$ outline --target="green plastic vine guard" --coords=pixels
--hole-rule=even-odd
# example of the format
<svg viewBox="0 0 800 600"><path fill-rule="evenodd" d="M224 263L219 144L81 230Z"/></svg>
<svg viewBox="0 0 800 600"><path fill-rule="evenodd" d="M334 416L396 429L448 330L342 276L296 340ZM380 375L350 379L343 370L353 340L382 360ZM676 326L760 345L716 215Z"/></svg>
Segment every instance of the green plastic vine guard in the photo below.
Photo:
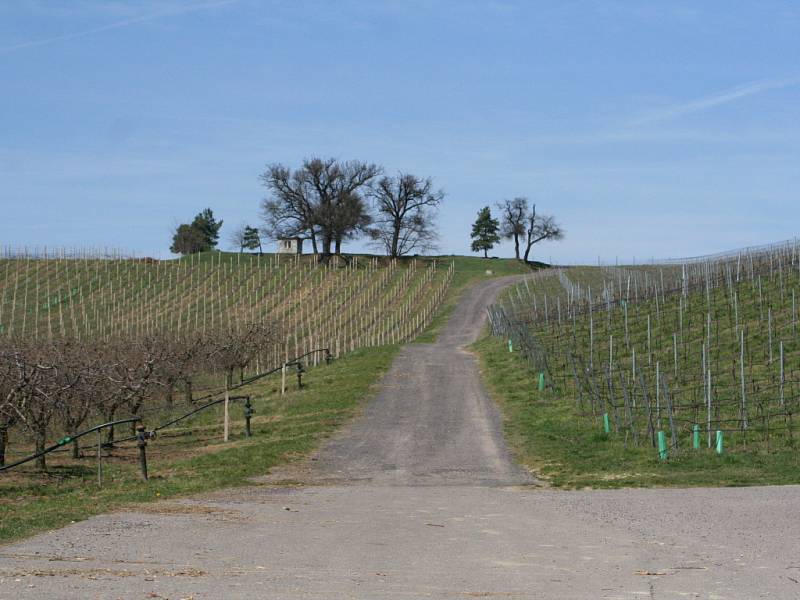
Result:
<svg viewBox="0 0 800 600"><path fill-rule="evenodd" d="M538 373L538 389L539 391L543 391L545 387L545 377L543 372Z"/></svg>
<svg viewBox="0 0 800 600"><path fill-rule="evenodd" d="M724 454L724 432L720 430L716 430L716 453L720 455Z"/></svg>
<svg viewBox="0 0 800 600"><path fill-rule="evenodd" d="M513 352L513 343L511 339L509 337L508 344L508 348L509 352Z"/></svg>
<svg viewBox="0 0 800 600"><path fill-rule="evenodd" d="M700 427L698 424L694 424L692 430L692 441L693 449L698 450L700 447Z"/></svg>
<svg viewBox="0 0 800 600"><path fill-rule="evenodd" d="M610 428L609 417L608 413L604 413L603 416L603 424L604 432L607 434L611 433L610 432Z"/></svg>
<svg viewBox="0 0 800 600"><path fill-rule="evenodd" d="M668 459L668 453L665 435L664 431L658 431L657 434L658 447L659 457L662 461Z"/></svg>

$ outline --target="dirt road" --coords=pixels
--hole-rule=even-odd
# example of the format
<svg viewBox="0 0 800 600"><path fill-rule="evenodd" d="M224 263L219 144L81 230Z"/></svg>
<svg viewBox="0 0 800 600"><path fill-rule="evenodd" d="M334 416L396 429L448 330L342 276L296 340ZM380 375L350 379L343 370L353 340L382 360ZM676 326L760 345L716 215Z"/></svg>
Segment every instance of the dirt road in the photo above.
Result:
<svg viewBox="0 0 800 600"><path fill-rule="evenodd" d="M223 599L266 598L375 599L412 598L739 599L800 597L800 521L796 518L800 487L725 489L591 491L567 492L546 490L514 463L502 438L499 415L481 386L475 359L464 349L481 331L485 307L506 281L491 279L467 292L436 344L405 347L362 416L326 444L304 470L270 476L273 481L289 475L304 479L305 486L270 485L222 492L209 497L149 506L142 512L105 515L0 550L0 598Z"/></svg>

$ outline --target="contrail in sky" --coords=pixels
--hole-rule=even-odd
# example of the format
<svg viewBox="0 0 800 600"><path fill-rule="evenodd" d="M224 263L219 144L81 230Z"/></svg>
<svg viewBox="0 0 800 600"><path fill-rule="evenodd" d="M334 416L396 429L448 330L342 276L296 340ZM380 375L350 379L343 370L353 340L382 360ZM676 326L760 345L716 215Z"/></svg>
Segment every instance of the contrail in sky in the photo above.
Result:
<svg viewBox="0 0 800 600"><path fill-rule="evenodd" d="M644 113L630 121L630 125L634 126L666 120L701 111L732 102L742 98L759 94L771 90L789 87L800 84L800 78L761 80L752 82L680 104L676 104L662 109Z"/></svg>
<svg viewBox="0 0 800 600"><path fill-rule="evenodd" d="M189 4L183 6L157 11L140 16L118 21L101 26L72 33L19 43L8 47L0 48L0 54L6 54L29 48L43 46L84 37L107 31L145 22L153 21L161 18L224 6L239 1L237 0L217 0L217 1Z"/></svg>

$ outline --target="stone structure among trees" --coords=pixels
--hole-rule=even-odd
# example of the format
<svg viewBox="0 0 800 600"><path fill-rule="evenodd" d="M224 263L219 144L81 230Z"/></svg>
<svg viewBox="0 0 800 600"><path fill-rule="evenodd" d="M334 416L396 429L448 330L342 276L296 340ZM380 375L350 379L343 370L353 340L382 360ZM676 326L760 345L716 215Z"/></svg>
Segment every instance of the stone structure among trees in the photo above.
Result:
<svg viewBox="0 0 800 600"><path fill-rule="evenodd" d="M277 242L278 246L277 249L277 253L282 254L303 254L303 239L298 237L289 237L287 238L280 238Z"/></svg>

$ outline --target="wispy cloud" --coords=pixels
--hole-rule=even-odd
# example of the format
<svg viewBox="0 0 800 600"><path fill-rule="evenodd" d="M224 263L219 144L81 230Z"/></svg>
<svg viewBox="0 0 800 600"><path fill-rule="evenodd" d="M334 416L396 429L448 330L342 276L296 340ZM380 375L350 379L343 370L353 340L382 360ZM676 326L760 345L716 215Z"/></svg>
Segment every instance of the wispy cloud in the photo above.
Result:
<svg viewBox="0 0 800 600"><path fill-rule="evenodd" d="M755 81L686 102L676 104L659 109L642 113L627 122L628 126L636 126L673 119L689 114L706 110L750 96L757 95L768 91L800 85L800 77L780 79L770 79Z"/></svg>
<svg viewBox="0 0 800 600"><path fill-rule="evenodd" d="M135 17L120 20L96 27L42 39L28 41L5 47L0 48L0 54L7 54L26 49L43 46L85 37L112 30L122 28L141 23L153 21L167 17L216 8L234 3L239 0L214 0L209 2L190 3L159 10Z"/></svg>

